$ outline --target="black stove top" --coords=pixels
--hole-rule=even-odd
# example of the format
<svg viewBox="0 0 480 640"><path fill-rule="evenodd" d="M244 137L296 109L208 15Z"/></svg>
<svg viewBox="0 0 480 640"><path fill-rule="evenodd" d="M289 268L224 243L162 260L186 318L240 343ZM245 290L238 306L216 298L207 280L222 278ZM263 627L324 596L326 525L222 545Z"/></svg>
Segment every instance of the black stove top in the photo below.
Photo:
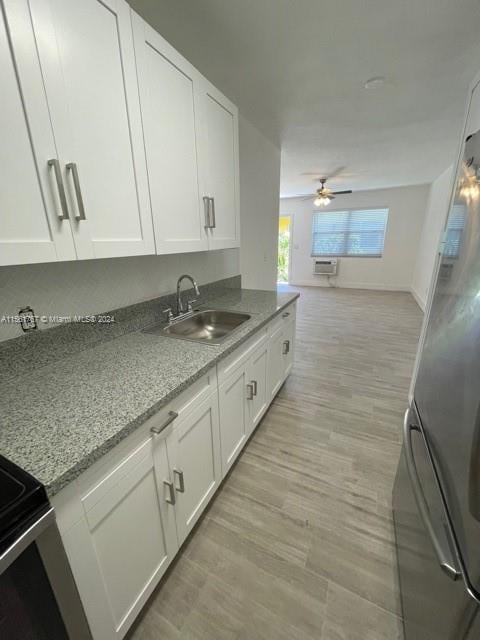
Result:
<svg viewBox="0 0 480 640"><path fill-rule="evenodd" d="M30 475L4 457L0 455L0 556L29 525L29 524L49 509L49 502L43 485Z"/></svg>

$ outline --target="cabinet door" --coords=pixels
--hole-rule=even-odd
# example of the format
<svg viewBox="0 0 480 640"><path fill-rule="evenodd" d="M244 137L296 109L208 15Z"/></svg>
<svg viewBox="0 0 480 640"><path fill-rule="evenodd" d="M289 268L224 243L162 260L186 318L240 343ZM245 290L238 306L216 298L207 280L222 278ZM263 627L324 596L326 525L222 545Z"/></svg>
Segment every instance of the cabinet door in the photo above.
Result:
<svg viewBox="0 0 480 640"><path fill-rule="evenodd" d="M203 78L202 118L203 122L203 149L202 160L204 181L203 185L204 195L212 198L210 216L210 228L208 229L209 245L210 249L221 249L239 246L239 200L238 137L238 112L236 107Z"/></svg>
<svg viewBox="0 0 480 640"><path fill-rule="evenodd" d="M198 99L197 88L198 72L155 31L146 24L139 16L132 12L144 134L150 192L157 253L200 251L208 248L203 206L200 201L197 154Z"/></svg>
<svg viewBox="0 0 480 640"><path fill-rule="evenodd" d="M6 265L75 259L75 250L65 203L61 206L54 167L50 160L59 161L51 127L50 120L27 2L23 0L6 0L5 5L6 24L0 11L0 85L2 89L0 125L0 265ZM62 190L62 175L58 175Z"/></svg>
<svg viewBox="0 0 480 640"><path fill-rule="evenodd" d="M247 435L251 434L263 415L267 407L267 398L269 398L269 394L267 390L268 347L268 340L266 339L255 351L250 358L247 367L247 379L249 383L253 385L252 392L247 394L247 418L248 422Z"/></svg>
<svg viewBox="0 0 480 640"><path fill-rule="evenodd" d="M219 388L220 436L221 440L222 468L222 472L224 477L240 452L247 438L247 419L246 414L247 380L245 368L242 367L231 374L222 384Z"/></svg>
<svg viewBox="0 0 480 640"><path fill-rule="evenodd" d="M269 340L268 367L268 385L269 401L271 402L278 392L284 380L284 376L285 366L283 352L284 348L283 344L284 336L282 323L278 323L271 334Z"/></svg>
<svg viewBox="0 0 480 640"><path fill-rule="evenodd" d="M65 164L68 193L71 205L78 258L100 258L155 253L148 189L129 6L121 0L29 0L56 140Z"/></svg>
<svg viewBox="0 0 480 640"><path fill-rule="evenodd" d="M84 518L62 536L79 592L94 639L110 640L123 637L168 566L178 548L170 543L176 533L167 529L160 506L166 502L163 493L163 481L169 474L165 440L155 441L155 466L152 457L152 444L149 440L112 473L82 501L89 506Z"/></svg>
<svg viewBox="0 0 480 640"><path fill-rule="evenodd" d="M283 334L282 351L283 357L284 379L290 374L293 367L295 339L295 320L290 320L284 325Z"/></svg>
<svg viewBox="0 0 480 640"><path fill-rule="evenodd" d="M218 394L213 394L184 419L176 423L167 441L168 458L175 489L175 513L179 543L181 544L191 530L213 495L222 479L220 448L220 441L218 411Z"/></svg>

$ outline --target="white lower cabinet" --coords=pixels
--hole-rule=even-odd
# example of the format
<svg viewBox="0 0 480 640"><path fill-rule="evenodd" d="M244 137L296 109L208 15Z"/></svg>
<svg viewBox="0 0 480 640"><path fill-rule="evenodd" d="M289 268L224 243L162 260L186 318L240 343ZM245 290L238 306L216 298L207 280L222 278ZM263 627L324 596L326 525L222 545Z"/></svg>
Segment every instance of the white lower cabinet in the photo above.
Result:
<svg viewBox="0 0 480 640"><path fill-rule="evenodd" d="M267 407L267 380L268 342L266 332L258 339L253 339L229 357L225 367L218 374L222 381L222 373L226 376L219 388L219 401L221 432L222 462L223 476L227 473L265 411Z"/></svg>
<svg viewBox="0 0 480 640"><path fill-rule="evenodd" d="M293 367L295 338L295 320L291 320L286 323L283 331L282 352L283 358L284 380L290 374Z"/></svg>
<svg viewBox="0 0 480 640"><path fill-rule="evenodd" d="M169 404L149 419L138 429L53 498L60 532L94 640L113 640L123 638L131 625L246 443L292 367L295 327L295 305L292 304L266 327L260 330Z"/></svg>
<svg viewBox="0 0 480 640"><path fill-rule="evenodd" d="M247 367L247 373L248 383L253 387L248 387L247 406L247 435L250 436L259 422L266 410L269 404L267 393L268 342L266 337L257 347L250 358Z"/></svg>
<svg viewBox="0 0 480 640"><path fill-rule="evenodd" d="M247 373L245 367L240 367L221 384L219 390L219 403L221 427L222 470L225 475L242 449L247 437L246 401L247 395Z"/></svg>
<svg viewBox="0 0 480 640"><path fill-rule="evenodd" d="M81 500L85 515L69 530L61 534L94 639L108 640L123 637L172 560L178 548L173 518L164 517L162 504L163 478L169 474L165 443L157 447L154 464L152 453L152 441L149 439L95 487Z"/></svg>
<svg viewBox="0 0 480 640"><path fill-rule="evenodd" d="M169 405L151 418L124 442L120 444L53 499L60 532L94 640L111 640L123 637L166 570L184 540L213 495L221 480L220 440L218 414L218 399L216 373L214 368Z"/></svg>
<svg viewBox="0 0 480 640"><path fill-rule="evenodd" d="M167 448L172 480L175 505L175 516L179 545L184 541L220 484L222 478L220 452L220 439L217 394L213 394L186 417L178 422L167 439Z"/></svg>
<svg viewBox="0 0 480 640"><path fill-rule="evenodd" d="M278 392L286 378L290 373L293 366L295 335L295 331L296 305L292 304L275 320L270 324L269 331L268 362L267 389L268 403L272 401Z"/></svg>
<svg viewBox="0 0 480 640"><path fill-rule="evenodd" d="M272 329L271 335L269 337L268 372L268 387L269 401L271 402L278 392L284 381L284 369L283 346L284 335L282 323L278 322Z"/></svg>

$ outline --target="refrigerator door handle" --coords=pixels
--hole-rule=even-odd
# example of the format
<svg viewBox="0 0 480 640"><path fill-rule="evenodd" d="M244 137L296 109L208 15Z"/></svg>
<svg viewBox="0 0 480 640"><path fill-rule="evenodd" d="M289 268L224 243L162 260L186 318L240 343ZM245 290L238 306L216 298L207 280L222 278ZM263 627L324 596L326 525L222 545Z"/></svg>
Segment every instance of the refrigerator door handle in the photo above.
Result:
<svg viewBox="0 0 480 640"><path fill-rule="evenodd" d="M421 429L417 426L410 423L409 419L410 411L407 409L404 419L404 436L405 452L407 467L415 498L416 503L425 527L431 540L435 553L441 568L451 579L455 581L461 577L461 572L457 567L456 563L450 552L446 553L442 547L432 524L427 504L424 497L419 478L415 462L411 438L412 431L417 431L423 436ZM435 473L433 467L431 472Z"/></svg>

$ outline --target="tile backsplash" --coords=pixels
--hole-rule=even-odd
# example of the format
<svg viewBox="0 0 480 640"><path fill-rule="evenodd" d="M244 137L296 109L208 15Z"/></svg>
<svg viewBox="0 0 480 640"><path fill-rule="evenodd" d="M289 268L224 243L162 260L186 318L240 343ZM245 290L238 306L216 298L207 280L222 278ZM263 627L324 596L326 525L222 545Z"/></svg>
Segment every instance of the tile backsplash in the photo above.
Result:
<svg viewBox="0 0 480 640"><path fill-rule="evenodd" d="M173 291L179 274L189 273L201 284L238 275L240 271L238 248L216 251L160 256L141 256L135 257L13 266L0 268L0 317L16 315L21 308L28 306L33 308L36 315L57 316L85 315L98 313L148 300ZM0 341L16 337L22 334L21 326L0 321ZM50 326L46 324L38 327L44 329Z"/></svg>

